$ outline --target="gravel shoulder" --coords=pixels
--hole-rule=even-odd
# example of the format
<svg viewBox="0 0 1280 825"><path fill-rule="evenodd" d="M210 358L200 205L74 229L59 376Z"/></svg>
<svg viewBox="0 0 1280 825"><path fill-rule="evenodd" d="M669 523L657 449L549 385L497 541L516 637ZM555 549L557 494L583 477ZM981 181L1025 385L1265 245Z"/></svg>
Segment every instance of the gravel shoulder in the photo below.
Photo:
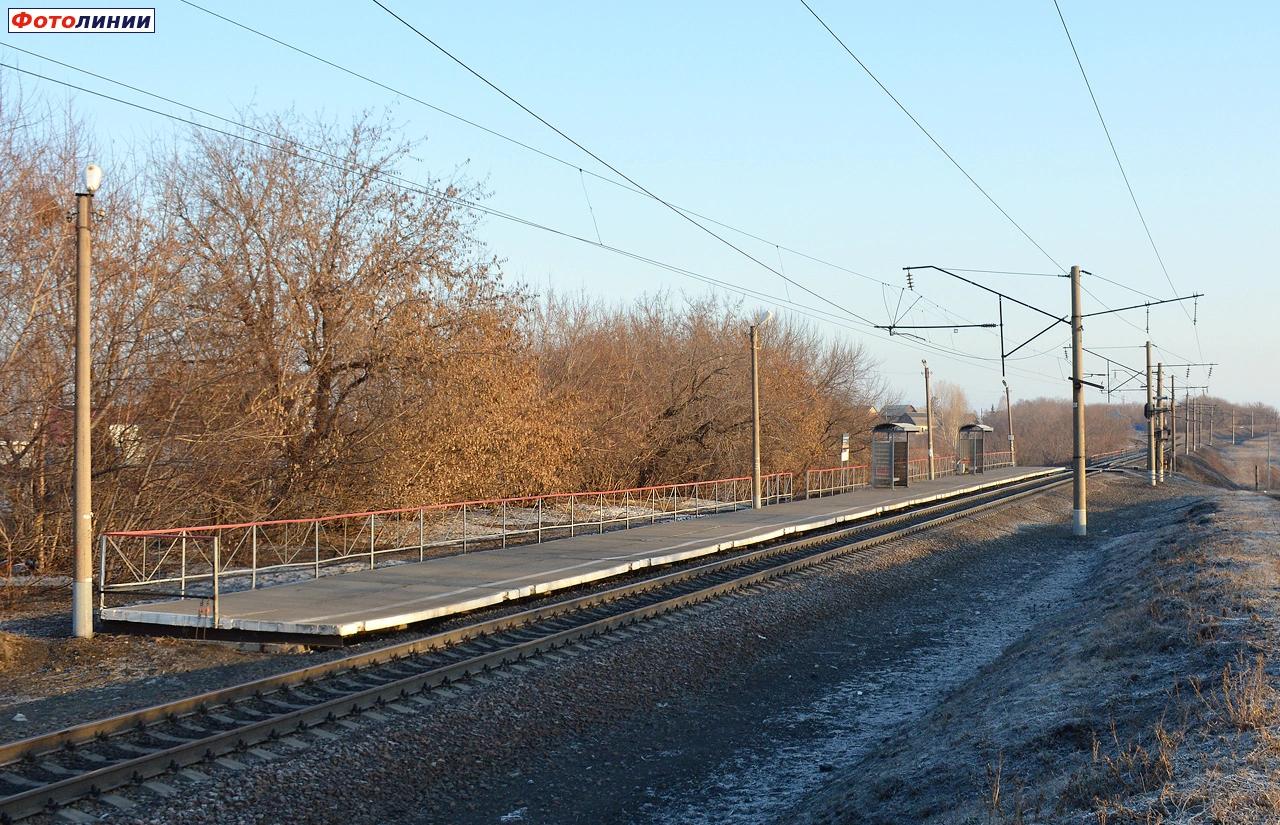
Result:
<svg viewBox="0 0 1280 825"><path fill-rule="evenodd" d="M182 794L167 800L137 788L133 810L81 806L106 821L117 822L768 822L827 811L844 821L869 821L893 796L852 803L846 794L880 784L866 767L948 711L954 696L984 679L985 669L1074 610L1095 588L1099 572L1136 545L1158 546L1159 531L1214 491L1186 483L1153 490L1130 478L1112 475L1092 485L1091 538L1074 542L1068 535L1069 492L1060 490L772 583L757 589L451 688L429 706L363 714L335 740L308 733L237 758L239 769L209 763L198 780L174 779ZM979 805L984 788L967 773L955 776L936 812L941 816L959 804ZM916 821L913 815L887 814L881 821ZM971 760L980 778L985 764Z"/></svg>

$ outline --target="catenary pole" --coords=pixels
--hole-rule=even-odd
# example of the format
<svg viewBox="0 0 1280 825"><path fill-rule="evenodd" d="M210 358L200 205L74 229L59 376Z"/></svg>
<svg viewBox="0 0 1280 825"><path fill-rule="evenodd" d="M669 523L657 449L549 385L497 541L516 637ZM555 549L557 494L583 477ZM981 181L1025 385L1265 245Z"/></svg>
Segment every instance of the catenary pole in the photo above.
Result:
<svg viewBox="0 0 1280 825"><path fill-rule="evenodd" d="M1153 398L1152 363L1151 341L1146 341L1146 407L1144 411L1147 423L1147 462L1151 487L1157 483L1156 456L1155 417Z"/></svg>
<svg viewBox="0 0 1280 825"><path fill-rule="evenodd" d="M1164 483L1165 439L1165 422L1163 394L1163 364L1158 362L1156 373L1156 389L1155 393L1156 403L1154 411L1156 428L1156 474L1158 483Z"/></svg>
<svg viewBox="0 0 1280 825"><path fill-rule="evenodd" d="M1006 399L1006 409L1010 462L1012 466L1017 466L1015 439L1011 404L1011 393L1007 380L1004 350L1003 298L1001 295L998 299L998 309L1000 334L1002 383L1004 387Z"/></svg>
<svg viewBox="0 0 1280 825"><path fill-rule="evenodd" d="M1079 266L1072 266L1070 273L1071 287L1071 313L1073 368L1072 390L1073 396L1073 471L1074 475L1073 494L1073 535L1081 537L1087 535L1087 499L1085 469L1085 418L1084 401L1081 287L1081 271Z"/></svg>
<svg viewBox="0 0 1280 825"><path fill-rule="evenodd" d="M1190 390L1184 388L1184 429L1183 456L1189 455L1192 448L1192 440L1193 436L1192 425L1192 408L1190 400Z"/></svg>
<svg viewBox="0 0 1280 825"><path fill-rule="evenodd" d="M932 399L930 382L931 374L927 362L923 360L926 402L926 422L927 438L928 460L927 464L929 481L935 479L934 428Z"/></svg>

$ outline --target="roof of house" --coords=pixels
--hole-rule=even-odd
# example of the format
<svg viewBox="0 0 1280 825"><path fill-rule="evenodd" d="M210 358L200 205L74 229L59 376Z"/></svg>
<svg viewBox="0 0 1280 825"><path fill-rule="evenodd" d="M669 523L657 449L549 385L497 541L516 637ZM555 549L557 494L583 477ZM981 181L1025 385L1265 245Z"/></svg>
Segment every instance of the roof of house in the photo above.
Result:
<svg viewBox="0 0 1280 825"><path fill-rule="evenodd" d="M913 409L903 413L890 419L892 421L902 423L909 423L917 426L922 430L926 430L928 422L927 413L919 411Z"/></svg>
<svg viewBox="0 0 1280 825"><path fill-rule="evenodd" d="M911 413L918 412L917 408L910 404L896 404L889 405L880 410L880 414L887 420L891 421L906 413Z"/></svg>

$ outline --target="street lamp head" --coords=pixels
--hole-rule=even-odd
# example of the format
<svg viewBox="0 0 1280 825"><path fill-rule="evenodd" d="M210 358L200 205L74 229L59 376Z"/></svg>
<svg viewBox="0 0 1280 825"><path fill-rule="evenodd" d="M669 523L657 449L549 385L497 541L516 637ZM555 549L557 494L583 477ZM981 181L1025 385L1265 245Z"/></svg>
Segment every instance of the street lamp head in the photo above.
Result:
<svg viewBox="0 0 1280 825"><path fill-rule="evenodd" d="M752 322L752 325L757 327L762 326L770 321L773 317L773 313L770 309L756 314Z"/></svg>
<svg viewBox="0 0 1280 825"><path fill-rule="evenodd" d="M85 168L83 174L81 192L92 195L99 189L102 179L102 170L98 165L90 163Z"/></svg>

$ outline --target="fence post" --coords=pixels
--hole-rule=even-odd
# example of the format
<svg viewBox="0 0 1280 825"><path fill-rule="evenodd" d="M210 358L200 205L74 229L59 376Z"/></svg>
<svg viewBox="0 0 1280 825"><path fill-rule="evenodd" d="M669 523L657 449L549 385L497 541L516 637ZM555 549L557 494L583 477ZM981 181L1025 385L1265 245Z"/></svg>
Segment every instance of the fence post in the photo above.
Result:
<svg viewBox="0 0 1280 825"><path fill-rule="evenodd" d="M375 533L374 516L370 513L369 522L369 530L370 534L369 545L370 567L371 571L375 566Z"/></svg>
<svg viewBox="0 0 1280 825"><path fill-rule="evenodd" d="M251 589L256 589L257 569L257 525L252 526L251 549Z"/></svg>
<svg viewBox="0 0 1280 825"><path fill-rule="evenodd" d="M502 509L502 533L501 546L504 550L507 545L507 504L506 500L503 500L501 505Z"/></svg>
<svg viewBox="0 0 1280 825"><path fill-rule="evenodd" d="M630 493L628 490L624 495L625 518L626 524L626 529L630 529Z"/></svg>
<svg viewBox="0 0 1280 825"><path fill-rule="evenodd" d="M650 488L650 495L651 499L650 508L651 524L656 523L656 489Z"/></svg>
<svg viewBox="0 0 1280 825"><path fill-rule="evenodd" d="M540 497L537 503L537 543L542 543L543 521L543 505L544 499Z"/></svg>
<svg viewBox="0 0 1280 825"><path fill-rule="evenodd" d="M600 493L598 501L598 512L599 528L598 533L603 534L604 516L604 502L603 493Z"/></svg>
<svg viewBox="0 0 1280 825"><path fill-rule="evenodd" d="M215 629L219 627L220 613L220 590L219 575L221 542L220 541L220 531L216 531L214 535L213 543L213 577L212 581L213 597L213 608L212 625Z"/></svg>
<svg viewBox="0 0 1280 825"><path fill-rule="evenodd" d="M314 544L314 577L318 579L319 575L319 536L320 522L316 521L313 526L315 532L313 546Z"/></svg>
<svg viewBox="0 0 1280 825"><path fill-rule="evenodd" d="M419 555L419 561L423 561L425 548L424 523L424 510L420 508L417 513L418 531Z"/></svg>
<svg viewBox="0 0 1280 825"><path fill-rule="evenodd" d="M180 547L181 554L180 567L180 596L186 597L186 583L187 539L186 533L182 532Z"/></svg>
<svg viewBox="0 0 1280 825"><path fill-rule="evenodd" d="M468 509L465 503L462 505L463 527L463 552L466 553L468 540Z"/></svg>
<svg viewBox="0 0 1280 825"><path fill-rule="evenodd" d="M570 537L573 537L574 533L574 524L575 520L574 511L574 506L575 496L571 494L569 497L569 521Z"/></svg>

